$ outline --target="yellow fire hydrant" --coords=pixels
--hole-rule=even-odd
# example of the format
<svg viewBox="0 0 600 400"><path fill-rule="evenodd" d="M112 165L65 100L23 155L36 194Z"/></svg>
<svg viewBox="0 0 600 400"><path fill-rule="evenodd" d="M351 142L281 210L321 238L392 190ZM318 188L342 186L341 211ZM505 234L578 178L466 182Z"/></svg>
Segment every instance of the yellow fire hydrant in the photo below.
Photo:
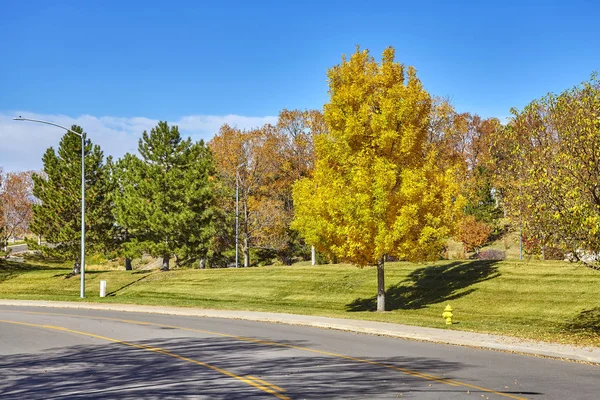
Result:
<svg viewBox="0 0 600 400"><path fill-rule="evenodd" d="M445 308L443 314L442 312L442 317L445 319L446 323L446 324L451 325L452 323L452 319L453 315L452 311L453 311L452 307L448 304Z"/></svg>

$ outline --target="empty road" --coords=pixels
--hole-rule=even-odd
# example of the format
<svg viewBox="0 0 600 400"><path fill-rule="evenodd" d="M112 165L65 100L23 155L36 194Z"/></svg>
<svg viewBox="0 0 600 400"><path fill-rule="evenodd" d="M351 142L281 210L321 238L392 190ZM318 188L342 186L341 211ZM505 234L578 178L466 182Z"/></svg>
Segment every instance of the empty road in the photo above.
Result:
<svg viewBox="0 0 600 400"><path fill-rule="evenodd" d="M0 399L261 399L331 399L335 398L378 399L596 399L600 389L600 368L596 366L506 353L321 329L245 321L106 311L0 306Z"/></svg>
<svg viewBox="0 0 600 400"><path fill-rule="evenodd" d="M26 244L18 244L16 245L9 245L8 248L12 253L16 253L23 252L28 250L28 248Z"/></svg>

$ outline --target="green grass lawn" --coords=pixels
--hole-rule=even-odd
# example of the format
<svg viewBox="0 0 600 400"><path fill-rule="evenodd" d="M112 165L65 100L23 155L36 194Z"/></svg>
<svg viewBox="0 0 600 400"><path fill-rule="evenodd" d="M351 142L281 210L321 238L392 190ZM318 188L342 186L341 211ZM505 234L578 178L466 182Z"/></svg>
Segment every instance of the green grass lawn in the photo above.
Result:
<svg viewBox="0 0 600 400"><path fill-rule="evenodd" d="M440 314L448 302L454 308L455 322L449 329L506 334L523 338L600 346L600 273L578 265L552 261L469 261L448 261L429 264L391 263L386 264L387 313L375 313L376 273L374 268L359 268L344 264L311 266L300 263L293 266L231 269L152 271L137 271L91 270L86 273L87 301L180 306L222 309L268 311L382 321L442 328L447 328ZM71 269L65 264L43 266L0 261L0 297L7 299L34 299L79 301L79 277L65 278ZM98 292L100 279L108 282L108 297L101 299Z"/></svg>

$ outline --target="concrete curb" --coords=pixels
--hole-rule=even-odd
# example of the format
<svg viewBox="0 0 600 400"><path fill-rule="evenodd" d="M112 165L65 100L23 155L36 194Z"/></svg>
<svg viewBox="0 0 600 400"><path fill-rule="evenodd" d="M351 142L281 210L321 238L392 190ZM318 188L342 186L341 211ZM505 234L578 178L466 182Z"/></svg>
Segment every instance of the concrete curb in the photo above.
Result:
<svg viewBox="0 0 600 400"><path fill-rule="evenodd" d="M233 319L307 326L400 338L505 351L563 359L588 362L600 364L600 348L594 347L580 347L542 342L527 341L512 337L444 329L420 327L389 323L324 317L264 312L219 310L175 307L79 302L38 301L32 300L0 300L0 306L43 307L116 311L163 314L185 316Z"/></svg>

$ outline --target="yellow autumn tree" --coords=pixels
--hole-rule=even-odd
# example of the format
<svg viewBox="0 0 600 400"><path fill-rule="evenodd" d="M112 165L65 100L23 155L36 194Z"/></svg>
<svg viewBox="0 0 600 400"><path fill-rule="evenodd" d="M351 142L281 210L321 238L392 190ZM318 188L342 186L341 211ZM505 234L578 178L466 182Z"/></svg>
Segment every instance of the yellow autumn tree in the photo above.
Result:
<svg viewBox="0 0 600 400"><path fill-rule="evenodd" d="M315 169L312 176L298 181L294 186L295 217L292 226L303 234L306 240L320 251L360 266L377 266L377 311L385 311L384 256L388 255L410 260L429 260L438 258L444 246L444 239L449 235L454 213L462 207L457 200L453 171L439 167L435 146L428 145L428 131L431 106L431 100L412 67L407 68L394 60L394 48L384 50L382 63L377 63L367 50L358 49L349 59L343 57L342 62L328 71L330 100L324 109L324 117L329 132L315 137Z"/></svg>
<svg viewBox="0 0 600 400"><path fill-rule="evenodd" d="M600 79L594 73L589 80L559 94L549 94L528 104L523 110L513 109L510 122L497 138L492 149L497 166L498 179L509 216L522 223L524 235L539 242L543 253L545 246L557 247L571 251L574 256L585 250L595 254L600 251L600 154L598 150L600 141ZM600 261L590 259L589 266L600 269Z"/></svg>

